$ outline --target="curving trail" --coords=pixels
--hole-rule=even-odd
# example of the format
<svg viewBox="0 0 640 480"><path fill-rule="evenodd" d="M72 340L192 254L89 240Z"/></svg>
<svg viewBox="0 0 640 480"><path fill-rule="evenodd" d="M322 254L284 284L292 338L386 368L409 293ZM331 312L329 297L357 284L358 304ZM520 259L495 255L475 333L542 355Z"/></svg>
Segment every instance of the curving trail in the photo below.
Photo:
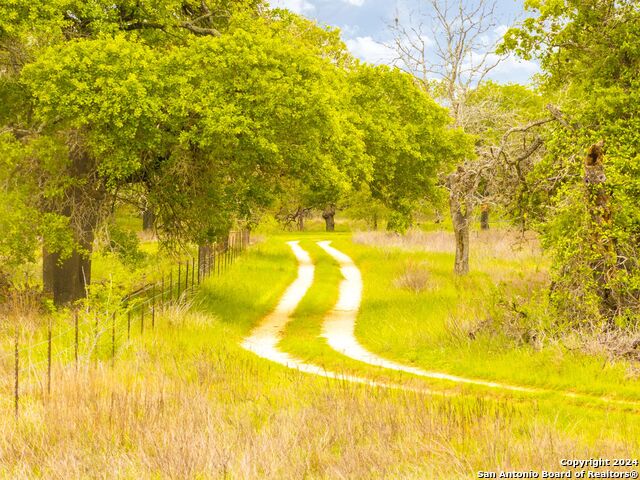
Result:
<svg viewBox="0 0 640 480"><path fill-rule="evenodd" d="M340 285L338 300L333 310L329 312L325 318L322 335L326 338L329 345L338 352L352 359L383 368L404 372L423 377L449 381L457 383L469 384L509 391L534 394L559 394L568 398L587 400L593 400L624 405L640 406L639 402L614 399L606 397L600 397L582 394L506 384L478 379L461 377L444 373L424 370L420 368L404 365L381 357L365 349L357 340L355 336L355 324L360 306L362 296L363 284L360 272L350 257L336 249L330 246L330 241L315 242L339 263L342 274L344 278Z"/></svg>
<svg viewBox="0 0 640 480"><path fill-rule="evenodd" d="M315 268L308 253L299 246L297 241L287 242L298 261L298 274L296 279L287 289L273 312L267 316L263 320L242 343L243 348L253 352L259 356L290 367L298 368L299 362L284 352L280 351L277 347L282 332L296 308L313 283Z"/></svg>
<svg viewBox="0 0 640 480"><path fill-rule="evenodd" d="M333 310L328 313L323 326L323 335L333 349L346 356L365 363L387 369L409 373L418 376L449 381L460 384L469 384L528 394L556 394L580 400L588 400L628 406L640 407L640 402L615 399L590 395L511 385L429 371L385 359L365 349L355 338L355 323L361 302L363 285L360 271L348 256L329 245L329 241L316 243L339 262L344 279L340 284L339 299ZM450 396L456 393L418 388L403 384L380 382L363 377L329 371L320 366L302 361L285 352L281 351L278 347L282 334L293 313L313 283L315 268L308 253L298 245L298 240L288 242L298 262L298 277L286 290L273 312L266 316L242 342L242 347L265 359L278 363L288 368L323 377L388 389L394 389L430 395Z"/></svg>
<svg viewBox="0 0 640 480"><path fill-rule="evenodd" d="M355 336L355 324L360 306L362 295L363 285L360 272L350 257L331 246L329 240L316 243L338 262L344 278L340 285L339 296L336 306L326 317L323 327L323 335L333 349L348 357L371 365L430 378L452 381L458 383L464 383L528 393L534 393L539 391L531 388L503 384L476 379L472 379L436 372L428 371L415 367L405 365L385 359L365 349L357 340Z"/></svg>
<svg viewBox="0 0 640 480"><path fill-rule="evenodd" d="M274 311L265 317L261 322L242 343L242 347L263 358L299 371L324 377L390 389L397 389L426 394L448 395L443 392L436 392L426 389L410 387L403 385L379 382L356 376L343 374L325 370L322 366L306 363L280 350L278 346L282 333L291 316L310 287L313 281L315 268L308 253L298 245L298 241L289 241L288 243L298 261L298 275L296 279L285 291Z"/></svg>

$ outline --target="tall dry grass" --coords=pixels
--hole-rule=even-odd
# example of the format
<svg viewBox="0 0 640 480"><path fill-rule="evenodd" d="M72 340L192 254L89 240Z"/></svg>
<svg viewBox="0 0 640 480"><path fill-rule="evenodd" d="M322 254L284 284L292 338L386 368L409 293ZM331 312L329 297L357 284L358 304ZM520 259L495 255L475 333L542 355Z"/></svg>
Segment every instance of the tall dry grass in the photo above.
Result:
<svg viewBox="0 0 640 480"><path fill-rule="evenodd" d="M502 229L494 229L482 231L471 231L470 236L471 253L481 257L508 259L515 260L521 258L540 257L542 253L537 237L531 232L522 233L518 231ZM370 246L434 252L455 253L455 239L452 231L425 231L413 229L403 235L387 232L370 231L353 233L353 239L354 243Z"/></svg>
<svg viewBox="0 0 640 480"><path fill-rule="evenodd" d="M177 478L297 479L302 478L440 478L472 478L476 469L555 468L559 457L625 457L637 451L638 438L589 442L575 435L560 433L553 422L532 415L531 405L471 398L441 398L400 391L391 391L321 379L267 364L232 346L182 348L194 332L212 335L210 319L190 316L195 328L187 333L170 323L116 362L115 369L106 364L85 364L78 372L71 366L56 368L53 395L41 399L35 393L26 398L18 422L10 414L6 395L2 397L0 425L0 475L4 478ZM167 351L166 342L170 337L177 347Z"/></svg>
<svg viewBox="0 0 640 480"><path fill-rule="evenodd" d="M401 289L405 289L417 293L421 292L431 287L433 283L426 262L419 262L411 260L407 262L403 271L398 277L394 279L394 286Z"/></svg>
<svg viewBox="0 0 640 480"><path fill-rule="evenodd" d="M470 236L470 269L488 273L495 284L506 282L515 287L527 290L532 285L539 286L549 281L548 267L550 262L545 256L535 233L504 229L494 229L483 231L471 231ZM357 232L353 234L353 243L379 248L390 252L394 249L455 254L455 241L453 233L448 231L425 231L413 229L403 235L387 232ZM516 271L525 275L514 275Z"/></svg>

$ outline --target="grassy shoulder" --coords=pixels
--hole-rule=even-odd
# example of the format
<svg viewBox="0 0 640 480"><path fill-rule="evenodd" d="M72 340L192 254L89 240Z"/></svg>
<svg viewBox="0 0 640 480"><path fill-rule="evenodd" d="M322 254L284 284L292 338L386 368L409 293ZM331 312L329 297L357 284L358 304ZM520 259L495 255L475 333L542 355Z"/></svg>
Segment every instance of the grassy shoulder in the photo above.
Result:
<svg viewBox="0 0 640 480"><path fill-rule="evenodd" d="M401 479L476 478L478 470L546 468L555 470L559 457L626 457L637 453L637 429L624 412L612 411L607 418L621 431L619 437L583 435L584 426L592 424L591 411L583 412L581 424L540 414L537 404L465 396L449 398L373 388L306 375L263 360L239 347L240 340L272 308L295 275L295 262L283 235L251 248L223 276L208 278L190 310L174 308L157 318L156 329L136 337L118 358L113 368L107 363L86 364L76 374L72 365L55 367L52 395L44 402L26 402L19 422L5 414L0 421L0 476L10 478L87 478L107 476L114 478L391 478ZM336 294L329 292L313 307L319 312ZM327 261L325 273L335 266Z"/></svg>
<svg viewBox="0 0 640 480"><path fill-rule="evenodd" d="M440 392L455 394L467 393L471 394L475 392L481 395L487 393L485 389L469 385L460 385L435 379L429 379L366 364L337 353L330 347L322 336L322 329L325 316L336 304L340 282L343 278L337 262L320 248L315 242L332 238L349 238L348 234L334 234L330 237L321 233L305 233L281 237L283 242L287 239L299 239L301 247L309 253L315 266L314 282L309 290L296 309L285 329L279 348L301 360L320 366L330 371L342 374L361 376L381 382L405 385L412 388L430 390L435 389Z"/></svg>
<svg viewBox="0 0 640 480"><path fill-rule="evenodd" d="M571 434L584 439L608 438L610 442L625 441L629 438L628 433L619 431L618 427L611 423L612 415L621 419L625 417L624 423L634 429L640 428L637 415L626 413L615 406L608 406L602 402L583 400L570 401L558 395L526 395L466 385L457 385L450 382L429 380L370 366L345 357L332 350L321 336L323 317L335 304L338 293L338 285L342 278L336 263L316 245L314 241L326 239L327 235L306 234L296 236L301 239L301 246L309 251L316 265L316 274L314 283L294 314L294 318L288 325L280 345L282 349L305 361L322 366L329 370L364 376L381 381L402 383L418 388L434 389L473 398L492 398L498 401L505 401L529 410L539 418L545 418L556 423L569 431L573 430L571 425L587 422L591 427ZM376 328L377 332L404 328L401 324L394 325L387 317L379 317ZM336 246L344 251L350 242L347 235L335 235L330 237ZM417 307L415 296L399 300L396 296L395 301L411 312ZM401 355L393 356L393 349L381 349L379 353L390 358L397 358L411 364L422 366ZM422 323L420 335L440 335L445 338L449 333L446 329L426 331ZM389 291L394 287L388 285L379 291L381 295L375 300L382 303L387 296L394 297L395 293ZM441 304L442 314L446 319L447 309L455 299L444 296ZM393 260L376 259L375 263L379 269L381 263L389 265ZM481 371L477 371L477 378L493 379ZM406 338L398 336L396 340L409 343ZM463 370L459 374L469 377L469 373ZM444 372L448 365L440 364ZM367 279L365 275L365 292L367 288ZM420 337L414 343L420 345ZM545 384L543 388L552 388Z"/></svg>
<svg viewBox="0 0 640 480"><path fill-rule="evenodd" d="M536 349L528 345L516 346L499 332L488 334L482 332L472 338L467 334L466 326L483 321L497 275L502 282L526 283L527 277L535 275L538 266L519 260L510 265L508 260L477 262L470 275L458 279L452 275L453 255L448 253L408 251L397 248L378 248L355 244L347 238L336 237L334 241L335 246L352 257L362 272L364 284L363 302L356 326L356 335L367 348L383 356L425 368L464 376L531 386L640 400L640 381L628 379L624 362L611 364L600 358L566 350L558 346ZM424 264L429 274L428 285L423 291L415 292L398 286L397 281L412 263Z"/></svg>

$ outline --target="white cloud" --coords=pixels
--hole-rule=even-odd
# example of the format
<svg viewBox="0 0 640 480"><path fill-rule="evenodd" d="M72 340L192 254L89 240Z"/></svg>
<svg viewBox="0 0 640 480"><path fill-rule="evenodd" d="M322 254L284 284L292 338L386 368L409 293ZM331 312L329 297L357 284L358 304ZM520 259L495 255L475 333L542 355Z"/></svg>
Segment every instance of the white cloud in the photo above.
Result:
<svg viewBox="0 0 640 480"><path fill-rule="evenodd" d="M532 76L540 72L540 68L537 62L528 60L522 60L511 55L503 58L493 53L486 55L485 66L497 65L488 73L487 78L503 83L510 82L521 83L525 84L531 81ZM484 57L484 55L478 52L473 52L466 60L462 67L467 74L472 71L474 67L478 66Z"/></svg>
<svg viewBox="0 0 640 480"><path fill-rule="evenodd" d="M354 6L362 6L365 2L367 0L341 0L344 2Z"/></svg>
<svg viewBox="0 0 640 480"><path fill-rule="evenodd" d="M356 37L360 30L360 27L356 25L345 24L340 27L340 29L342 33L345 37Z"/></svg>
<svg viewBox="0 0 640 480"><path fill-rule="evenodd" d="M345 42L350 52L355 56L367 62L375 64L390 64L396 56L394 50L376 41L371 36L365 36L363 37L357 37L353 39L347 39Z"/></svg>
<svg viewBox="0 0 640 480"><path fill-rule="evenodd" d="M526 84L529 83L533 75L540 73L541 69L538 63L534 61L518 59L512 56L509 56L497 65L491 72L489 77L500 82L513 82Z"/></svg>
<svg viewBox="0 0 640 480"><path fill-rule="evenodd" d="M297 14L304 14L309 13L315 11L315 7L312 3L307 0L271 0L270 4L272 8L280 8L287 9Z"/></svg>
<svg viewBox="0 0 640 480"><path fill-rule="evenodd" d="M507 25L502 24L502 25L497 26L494 30L495 34L500 38L502 38L509 28Z"/></svg>

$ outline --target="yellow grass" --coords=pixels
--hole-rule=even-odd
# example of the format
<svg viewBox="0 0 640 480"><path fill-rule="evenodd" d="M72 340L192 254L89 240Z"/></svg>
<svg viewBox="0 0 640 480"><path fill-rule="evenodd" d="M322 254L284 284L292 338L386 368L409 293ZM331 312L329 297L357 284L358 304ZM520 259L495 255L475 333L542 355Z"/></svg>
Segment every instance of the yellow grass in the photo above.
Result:
<svg viewBox="0 0 640 480"><path fill-rule="evenodd" d="M565 405L559 415L551 400L520 400L498 395L494 398L428 396L407 391L380 389L310 376L266 362L239 348L240 340L275 304L295 273L295 263L281 238L258 245L232 267L224 277L209 279L190 311L177 307L158 317L155 330L136 337L120 351L114 365L85 357L76 373L74 365L55 363L51 395L46 394L43 369L26 375L19 419L13 418L11 361L4 361L0 391L0 478L56 478L296 479L301 478L360 479L440 479L477 478L477 470L522 469L557 469L559 458L638 457L640 436L638 415L630 411Z"/></svg>
<svg viewBox="0 0 640 480"><path fill-rule="evenodd" d="M78 374L70 367L56 370L55 390L45 403L34 397L27 402L17 423L7 414L0 421L0 471L5 478L396 478L470 478L478 468L553 468L558 454L570 456L623 456L632 454L630 443L587 444L562 432L549 421L531 417L530 406L471 398L447 399L321 380L266 364L234 348L217 345L215 351L205 345L185 350L164 345L168 337L174 337L179 346L210 320L192 315L187 320L192 326L189 332L170 327L120 361L115 369L103 364L83 367Z"/></svg>

